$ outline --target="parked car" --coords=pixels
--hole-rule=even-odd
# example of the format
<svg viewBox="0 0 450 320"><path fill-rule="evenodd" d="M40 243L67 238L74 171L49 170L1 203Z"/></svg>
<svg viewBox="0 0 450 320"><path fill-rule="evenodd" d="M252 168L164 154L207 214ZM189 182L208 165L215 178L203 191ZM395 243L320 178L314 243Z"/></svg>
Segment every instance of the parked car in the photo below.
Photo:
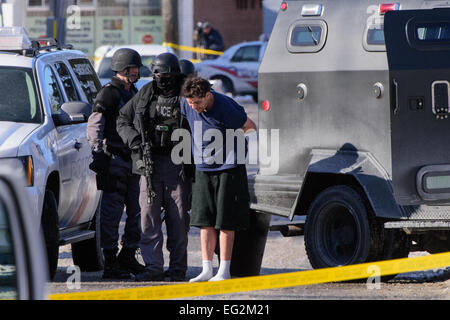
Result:
<svg viewBox="0 0 450 320"><path fill-rule="evenodd" d="M25 179L22 162L17 158L0 159L0 299L36 299L40 300L46 298L47 264L43 238L36 227L39 223L37 215L31 214L30 200L23 191L23 179Z"/></svg>
<svg viewBox="0 0 450 320"><path fill-rule="evenodd" d="M87 120L91 112L91 106L101 85L96 73L86 55L80 51L63 48L50 41L47 46L41 47L38 42L29 39L24 29L15 27L0 28L0 159L14 158L21 161L26 177L26 184L23 189L29 199L30 205L29 214L38 217L43 231L46 245L50 278L53 278L57 268L59 245L72 243L72 252L74 263L82 270L97 270L102 268L102 256L96 231L98 227L98 215L96 215L100 201L101 193L97 191L95 175L88 167L91 160L91 150L86 137Z"/></svg>
<svg viewBox="0 0 450 320"><path fill-rule="evenodd" d="M223 54L216 59L210 60L205 60L196 64L198 75L210 80L220 80L222 83L221 87L224 92L234 95L241 95L250 94L257 103L258 75L258 69L266 48L267 42L263 41L253 41L249 42L243 42L235 45L226 50Z"/></svg>
<svg viewBox="0 0 450 320"><path fill-rule="evenodd" d="M111 69L112 56L118 49L125 48L130 48L135 50L141 55L143 66L140 71L140 78L136 84L137 89L139 89L147 83L152 80L152 74L149 68L154 58L158 55L162 53L169 52L173 53L173 49L167 46L160 45L156 44L140 44L138 45L128 45L113 47L105 53L98 63L98 66L96 70L100 79L102 85L104 85L110 81L112 77L115 73Z"/></svg>

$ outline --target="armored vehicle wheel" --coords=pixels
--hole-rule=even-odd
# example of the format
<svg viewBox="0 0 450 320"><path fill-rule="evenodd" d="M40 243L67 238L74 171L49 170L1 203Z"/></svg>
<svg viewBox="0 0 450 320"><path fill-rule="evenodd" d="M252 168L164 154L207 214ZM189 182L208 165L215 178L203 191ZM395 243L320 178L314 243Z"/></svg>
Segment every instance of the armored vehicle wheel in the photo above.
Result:
<svg viewBox="0 0 450 320"><path fill-rule="evenodd" d="M368 213L363 201L359 193L349 186L340 185L327 188L318 195L310 206L305 225L305 245L307 254L310 262L313 268L320 268L361 263L369 260L371 255L371 238L375 236L368 217Z"/></svg>
<svg viewBox="0 0 450 320"><path fill-rule="evenodd" d="M100 213L101 199L100 199L94 218L94 222L89 229L95 230L95 237L90 239L74 243L71 244L72 250L72 256L74 265L78 265L81 271L97 271L103 269L103 256L101 248L100 239Z"/></svg>
<svg viewBox="0 0 450 320"><path fill-rule="evenodd" d="M41 228L44 236L47 254L48 265L49 271L49 278L53 279L56 273L58 261L59 253L59 235L58 220L57 203L56 198L54 194L51 190L47 189L45 193L42 216L41 217Z"/></svg>

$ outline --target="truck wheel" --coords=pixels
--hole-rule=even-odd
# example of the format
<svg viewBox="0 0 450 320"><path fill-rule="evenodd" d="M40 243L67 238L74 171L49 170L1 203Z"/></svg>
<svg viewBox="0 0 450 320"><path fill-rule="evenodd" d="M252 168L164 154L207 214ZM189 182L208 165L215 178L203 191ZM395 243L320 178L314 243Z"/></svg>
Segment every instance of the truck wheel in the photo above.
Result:
<svg viewBox="0 0 450 320"><path fill-rule="evenodd" d="M235 94L235 93L232 81L228 78L223 76L219 76L211 78L213 80L220 80L221 82L221 86L224 93L228 93L234 96Z"/></svg>
<svg viewBox="0 0 450 320"><path fill-rule="evenodd" d="M362 263L370 259L371 253L371 237L374 236L368 216L367 210L359 193L349 186L340 185L328 188L321 192L315 199L310 206L306 220L305 227L305 247L310 262L313 268L321 268L360 263Z"/></svg>
<svg viewBox="0 0 450 320"><path fill-rule="evenodd" d="M98 271L103 269L103 258L100 241L100 214L101 200L100 198L96 212L93 219L94 223L92 223L90 229L95 231L95 237L90 239L74 243L71 244L72 250L72 256L74 264L78 266L81 271L85 271L89 272L94 271Z"/></svg>
<svg viewBox="0 0 450 320"><path fill-rule="evenodd" d="M41 217L41 229L43 233L46 247L48 264L49 276L50 280L54 278L57 268L59 253L59 236L57 203L56 198L54 194L51 190L47 189L45 193L42 216Z"/></svg>

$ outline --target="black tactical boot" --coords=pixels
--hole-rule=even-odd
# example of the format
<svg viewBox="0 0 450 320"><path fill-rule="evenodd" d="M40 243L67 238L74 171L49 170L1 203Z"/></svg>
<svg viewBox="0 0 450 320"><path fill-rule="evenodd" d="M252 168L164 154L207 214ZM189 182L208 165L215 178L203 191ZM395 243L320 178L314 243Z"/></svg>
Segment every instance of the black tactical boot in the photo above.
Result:
<svg viewBox="0 0 450 320"><path fill-rule="evenodd" d="M135 256L136 249L132 248L124 247L123 246L118 256L118 261L122 269L132 273L135 275L144 271L145 267L138 262Z"/></svg>
<svg viewBox="0 0 450 320"><path fill-rule="evenodd" d="M116 255L117 253L117 249L104 249L103 251L105 259L104 270L102 279L131 279L131 277L130 273L126 270L122 269L119 263Z"/></svg>

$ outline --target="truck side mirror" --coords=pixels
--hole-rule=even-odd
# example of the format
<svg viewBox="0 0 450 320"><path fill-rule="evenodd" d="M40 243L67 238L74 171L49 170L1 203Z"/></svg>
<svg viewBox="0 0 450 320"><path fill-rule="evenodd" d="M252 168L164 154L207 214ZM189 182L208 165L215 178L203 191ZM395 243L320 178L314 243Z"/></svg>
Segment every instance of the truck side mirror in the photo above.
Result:
<svg viewBox="0 0 450 320"><path fill-rule="evenodd" d="M85 102L79 101L74 101L72 102L68 102L64 103L58 111L58 113L52 115L53 120L56 126L72 124L81 123L86 122L91 112L91 105Z"/></svg>

